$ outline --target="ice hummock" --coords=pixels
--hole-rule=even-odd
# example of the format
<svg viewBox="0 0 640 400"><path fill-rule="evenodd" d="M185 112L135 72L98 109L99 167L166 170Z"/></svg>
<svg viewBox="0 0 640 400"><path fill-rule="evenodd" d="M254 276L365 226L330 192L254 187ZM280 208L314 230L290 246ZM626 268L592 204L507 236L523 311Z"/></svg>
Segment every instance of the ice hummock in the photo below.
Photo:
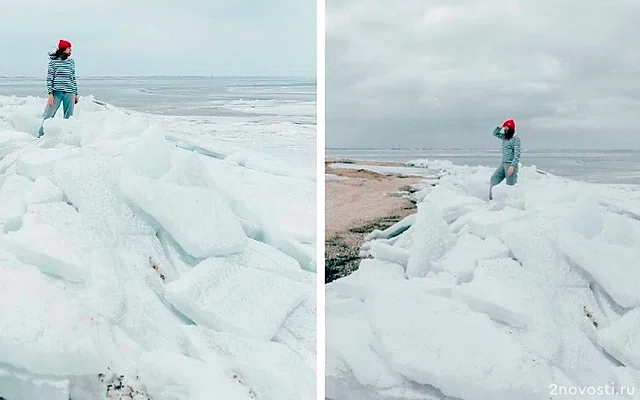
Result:
<svg viewBox="0 0 640 400"><path fill-rule="evenodd" d="M307 285L292 280L252 266L245 258L237 255L226 257L213 257L205 260L194 267L192 271L166 286L165 296L172 305L196 323L223 332L229 332L242 336L271 340L284 322L288 314L302 302L307 294ZM270 304L270 309L256 312L264 304Z"/></svg>
<svg viewBox="0 0 640 400"><path fill-rule="evenodd" d="M238 218L215 191L197 187L189 187L159 183L149 178L137 175L129 170L124 170L120 182L120 189L126 198L139 209L150 217L150 223L158 225L169 233L188 254L196 258L206 258L212 256L223 256L242 252L247 247L247 237Z"/></svg>
<svg viewBox="0 0 640 400"><path fill-rule="evenodd" d="M259 155L273 146L259 142L271 140L264 132L277 132L276 123L264 131L248 123L228 119L229 133L222 119L165 117L124 110L85 98L77 105L75 117L65 121L59 116L44 123L45 135L36 140L44 99L0 97L0 372L0 398L15 399L93 399L130 398L141 400L169 398L209 399L213 396L229 399L309 399L315 398L315 237L315 183L310 172L272 154ZM255 135L253 150L226 143L244 130L247 136ZM188 293L188 289L207 282L219 282L208 291ZM204 332L205 341L196 346L194 332ZM217 135L209 135L213 125Z"/></svg>
<svg viewBox="0 0 640 400"><path fill-rule="evenodd" d="M137 374L145 384L148 393L151 399L179 399L205 400L217 397L226 399L249 400L256 397L251 396L252 391L246 387L231 374L226 372L220 364L215 362L205 362L178 353L159 350L155 350L144 354L141 358Z"/></svg>
<svg viewBox="0 0 640 400"><path fill-rule="evenodd" d="M598 341L603 348L610 354L626 366L640 370L640 334L640 308L636 308L624 314L624 316L598 332Z"/></svg>
<svg viewBox="0 0 640 400"><path fill-rule="evenodd" d="M52 400L69 400L70 396L69 384L69 379L41 378L35 378L29 374L21 372L12 368L4 368L0 365L0 393L3 398L10 399L33 400L45 399Z"/></svg>
<svg viewBox="0 0 640 400"><path fill-rule="evenodd" d="M640 376L639 307L640 271L637 266L640 244L640 219L635 211L640 209L640 186L623 187L578 182L538 173L535 167L522 167L517 188L495 187L493 201L488 201L488 181L493 168L463 167L443 163L436 186L429 184L413 195L418 203L418 212L385 231L371 232L360 253L368 256L354 273L326 285L327 362L326 366L327 398L334 400L350 398L385 399L568 399L550 394L550 384L573 386L636 385ZM602 398L576 395L571 399ZM634 396L608 396L621 399Z"/></svg>
<svg viewBox="0 0 640 400"><path fill-rule="evenodd" d="M2 318L0 318L0 362L35 374L60 376L71 375L96 374L108 366L111 338L109 325L106 320L94 314L66 292L65 287L62 282L44 275L34 266L21 262L12 254L3 250L0 254L0 307Z"/></svg>
<svg viewBox="0 0 640 400"><path fill-rule="evenodd" d="M232 334L220 332L201 327L186 327L185 331L189 342L189 353L195 357L206 362L215 362L226 366L227 371L237 375L239 379L251 387L257 398L272 399L294 400L300 398L314 398L315 394L313 382L315 378L314 370L308 368L314 361L305 355L297 352L285 344L240 337ZM297 379L290 379L295 375Z"/></svg>

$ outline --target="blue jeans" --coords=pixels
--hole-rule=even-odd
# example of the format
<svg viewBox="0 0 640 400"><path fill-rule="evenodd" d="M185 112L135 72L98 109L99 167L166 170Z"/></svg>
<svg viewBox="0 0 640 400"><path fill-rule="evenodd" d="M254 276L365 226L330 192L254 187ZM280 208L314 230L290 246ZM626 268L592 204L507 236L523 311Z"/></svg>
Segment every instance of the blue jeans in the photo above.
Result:
<svg viewBox="0 0 640 400"><path fill-rule="evenodd" d="M54 102L52 106L47 102L43 115L43 121L49 118L53 118L56 114L61 104L63 105L64 118L66 119L70 118L73 114L74 107L75 103L75 93L69 93L63 92L55 91L53 92ZM38 134L38 137L41 137L44 133L43 124L41 124Z"/></svg>
<svg viewBox="0 0 640 400"><path fill-rule="evenodd" d="M489 199L492 199L492 188L500 183L506 179L506 184L512 186L517 183L518 167L516 166L514 167L514 171L512 175L507 175L507 171L511 164L509 163L502 163L495 171L492 176L490 182Z"/></svg>

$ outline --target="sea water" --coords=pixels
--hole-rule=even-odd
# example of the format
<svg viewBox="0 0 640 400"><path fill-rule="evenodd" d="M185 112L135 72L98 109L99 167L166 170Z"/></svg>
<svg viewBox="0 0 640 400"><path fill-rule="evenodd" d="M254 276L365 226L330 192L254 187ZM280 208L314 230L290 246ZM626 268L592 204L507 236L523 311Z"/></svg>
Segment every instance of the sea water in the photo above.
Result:
<svg viewBox="0 0 640 400"><path fill-rule="evenodd" d="M167 115L192 116L232 116L270 120L276 117L284 117L300 124L315 124L315 107L316 83L314 78L246 77L96 77L78 78L79 95L93 95L99 100L127 109ZM0 95L31 96L46 97L46 85L44 77L3 77L0 81Z"/></svg>
<svg viewBox="0 0 640 400"><path fill-rule="evenodd" d="M557 175L588 182L627 184L640 184L640 151L630 150L575 150L569 149L529 150L523 149L521 156L521 163L525 165L536 165L538 169ZM501 154L499 150L471 149L352 149L328 148L326 152L326 157L337 158L348 158L357 160L395 162L404 162L419 159L448 160L458 165L481 166L496 166L500 164Z"/></svg>

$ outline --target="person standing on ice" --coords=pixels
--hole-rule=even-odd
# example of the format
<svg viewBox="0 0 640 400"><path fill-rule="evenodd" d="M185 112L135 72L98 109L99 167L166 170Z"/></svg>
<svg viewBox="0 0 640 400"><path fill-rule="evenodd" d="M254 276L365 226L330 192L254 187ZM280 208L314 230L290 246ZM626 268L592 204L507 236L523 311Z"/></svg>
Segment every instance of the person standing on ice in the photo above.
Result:
<svg viewBox="0 0 640 400"><path fill-rule="evenodd" d="M489 200L493 200L492 191L493 187L497 185L506 179L506 184L511 186L517 183L518 168L521 151L521 143L520 139L516 133L516 125L514 120L510 119L504 122L501 127L496 127L493 132L494 136L502 140L502 162L493 174L490 181Z"/></svg>
<svg viewBox="0 0 640 400"><path fill-rule="evenodd" d="M47 77L46 81L48 94L48 101L43 116L43 121L49 118L53 118L61 104L63 105L64 118L67 119L73 115L74 105L78 103L79 99L75 71L75 62L71 57L71 43L61 39L55 52L49 54L50 60L48 66ZM41 125L37 136L40 137L44 134L43 123Z"/></svg>

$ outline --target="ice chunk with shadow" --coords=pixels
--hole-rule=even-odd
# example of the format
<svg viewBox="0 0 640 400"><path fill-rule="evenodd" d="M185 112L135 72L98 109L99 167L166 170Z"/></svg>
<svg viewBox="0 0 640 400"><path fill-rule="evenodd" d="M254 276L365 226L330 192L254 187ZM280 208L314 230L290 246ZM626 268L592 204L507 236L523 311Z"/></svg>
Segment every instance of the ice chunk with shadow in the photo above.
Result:
<svg viewBox="0 0 640 400"><path fill-rule="evenodd" d="M524 348L503 332L486 316L475 312L461 302L427 293L419 286L414 286L408 280L405 285L397 285L394 291L383 290L376 296L372 296L366 303L368 315L378 340L374 349L385 358L396 372L415 382L434 386L446 395L459 398L504 399L543 399L552 380L550 365Z"/></svg>
<svg viewBox="0 0 640 400"><path fill-rule="evenodd" d="M237 336L229 333L222 333L198 326L184 327L188 339L190 355L203 361L223 365L230 375L235 375L260 399L284 400L315 399L315 363L310 359L305 359L284 344Z"/></svg>
<svg viewBox="0 0 640 400"><path fill-rule="evenodd" d="M271 174L292 177L306 180L315 181L316 178L315 171L309 169L301 168L287 163L278 158L273 157L266 154L248 150L241 150L228 155L225 159L225 161L236 163L242 167L264 172Z"/></svg>
<svg viewBox="0 0 640 400"><path fill-rule="evenodd" d="M531 328L541 322L542 317L545 307L532 307L536 302L548 300L553 293L553 289L547 286L541 277L524 270L518 263L510 259L482 260L473 275L473 281L465 283L454 289L454 296L469 304L471 308L485 313L495 320L520 328L527 327Z"/></svg>
<svg viewBox="0 0 640 400"><path fill-rule="evenodd" d="M376 240L363 244L362 251L367 251L371 256L377 260L402 265L405 269L411 254L409 250L387 244L378 240Z"/></svg>
<svg viewBox="0 0 640 400"><path fill-rule="evenodd" d="M165 255L170 261L179 276L187 274L199 261L185 252L166 231L159 231L158 237L162 245Z"/></svg>
<svg viewBox="0 0 640 400"><path fill-rule="evenodd" d="M15 232L11 232L0 236L0 246L8 250L24 262L36 265L44 272L58 276L73 282L80 282L86 279L87 271L82 259L77 255L72 246L60 233L55 227L43 225L36 228L32 227L27 227Z"/></svg>
<svg viewBox="0 0 640 400"><path fill-rule="evenodd" d="M187 317L197 323L220 331L234 333L240 335L271 340L292 310L302 302L307 295L308 286L259 269L246 266L240 257L213 257L200 263L189 273L166 286L165 298Z"/></svg>
<svg viewBox="0 0 640 400"><path fill-rule="evenodd" d="M118 188L118 178L120 174L120 165L111 157L101 156L85 157L59 164L55 169L55 176L57 183L63 190L67 198L96 230L100 231L102 235L114 242L119 235L155 234L155 230L127 204Z"/></svg>
<svg viewBox="0 0 640 400"><path fill-rule="evenodd" d="M404 379L401 375L393 370L384 357L377 353L372 346L375 340L375 336L370 323L364 312L364 307L361 313L350 313L345 315L328 313L326 319L326 341L327 353L332 358L336 358L342 362L353 375L356 381L361 385L383 389L392 387L403 383ZM336 371L330 372L330 374L336 374ZM337 373L343 376L344 373Z"/></svg>
<svg viewBox="0 0 640 400"><path fill-rule="evenodd" d="M159 183L147 178L137 175L131 171L125 171L122 176L120 183L120 188L130 201L138 208L143 211L172 236L181 247L193 257L200 258L233 254L243 251L247 245L247 238L237 217L213 190L196 187L185 187L169 184Z"/></svg>
<svg viewBox="0 0 640 400"><path fill-rule="evenodd" d="M253 397L248 389L218 364L214 363L207 363L179 354L161 350L154 350L143 355L138 365L137 374L141 383L145 386L150 397L156 399L210 400L214 394L219 399L249 400Z"/></svg>
<svg viewBox="0 0 640 400"><path fill-rule="evenodd" d="M44 137L57 143L64 143L75 146L80 146L83 129L83 125L75 116L68 119L60 118L51 118L44 120L43 125L45 135Z"/></svg>
<svg viewBox="0 0 640 400"><path fill-rule="evenodd" d="M528 215L526 212L516 209L510 208L506 208L499 211L480 210L476 211L469 215L469 219L466 223L469 227L471 232L483 238L499 235L503 227L509 222L525 219Z"/></svg>
<svg viewBox="0 0 640 400"><path fill-rule="evenodd" d="M17 159L16 164L18 169L18 173L34 180L41 176L50 177L54 176L54 169L57 164L63 161L70 160L77 165L83 165L82 160L84 155L85 156L91 153L85 149L75 148L70 148L31 149L20 153Z"/></svg>
<svg viewBox="0 0 640 400"><path fill-rule="evenodd" d="M49 203L60 202L63 200L64 194L62 190L47 177L38 177L33 184L31 190L27 192L26 199L26 204Z"/></svg>
<svg viewBox="0 0 640 400"><path fill-rule="evenodd" d="M441 214L435 205L428 202L419 203L416 220L412 228L412 241L413 245L410 251L410 255L407 262L406 274L408 278L424 277L431 270L433 270L433 263L441 257L455 244L456 240L455 236L449 229Z"/></svg>
<svg viewBox="0 0 640 400"><path fill-rule="evenodd" d="M625 365L640 370L640 308L635 308L627 313L608 327L598 331L598 341L608 353Z"/></svg>
<svg viewBox="0 0 640 400"><path fill-rule="evenodd" d="M588 239L592 239L601 233L604 227L603 220L603 215L604 211L599 205L596 199L585 196L575 200L565 217L568 226Z"/></svg>
<svg viewBox="0 0 640 400"><path fill-rule="evenodd" d="M558 286L588 287L589 280L582 270L568 263L563 256L558 246L558 241L562 239L564 235L560 234L558 226L553 219L539 217L533 220L522 220L507 222L502 228L497 235L509 248L512 254L522 265L525 269L542 274L550 281Z"/></svg>
<svg viewBox="0 0 640 400"><path fill-rule="evenodd" d="M342 278L336 280L326 285L326 288L341 296L355 298L364 299L371 287L388 285L392 281L406 279L403 266L397 264L375 259L365 259L360 262L358 269L351 274Z"/></svg>
<svg viewBox="0 0 640 400"><path fill-rule="evenodd" d="M158 238L154 235L131 235L129 236L124 236L119 241L115 249L119 259L120 274L125 277L134 272L136 276L144 281L148 287L161 297L164 292L164 285L178 278L178 273L173 267L172 263L168 260Z"/></svg>
<svg viewBox="0 0 640 400"><path fill-rule="evenodd" d="M315 286L309 290L306 298L296 307L289 313L274 337L273 340L287 345L301 354L316 355L317 319L317 294L316 294Z"/></svg>
<svg viewBox="0 0 640 400"><path fill-rule="evenodd" d="M91 374L96 374L106 369L113 346L111 331L105 320L92 314L70 297L62 285L43 275L36 267L21 263L11 255L0 251L0 313L4 317L0 319L0 363L9 364L36 374L61 376Z"/></svg>
<svg viewBox="0 0 640 400"><path fill-rule="evenodd" d="M139 174L150 178L157 179L164 175L171 169L170 144L165 138L164 132L159 124L154 124L144 131L137 142L126 151L124 155L124 163Z"/></svg>
<svg viewBox="0 0 640 400"><path fill-rule="evenodd" d="M8 366L4 366L0 365L0 396L9 400L13 399L26 400L40 400L44 399L51 400L69 400L69 380L62 378L47 378L35 376L22 371L19 371Z"/></svg>
<svg viewBox="0 0 640 400"><path fill-rule="evenodd" d="M304 244L311 244L315 242L316 236L315 222L316 218L315 196L316 190L315 183L311 181L273 175L240 167L236 164L211 158L200 156L202 162L214 178L217 185L234 199L235 203L234 210L238 216L259 226L263 229L269 228L273 230L279 228L278 234ZM269 240L265 241L282 249L280 245ZM293 201L282 202L282 198L288 198Z"/></svg>
<svg viewBox="0 0 640 400"><path fill-rule="evenodd" d="M567 230L559 235L559 246L562 252L575 264L585 270L621 307L630 308L640 305L640 292L637 287L640 281L640 269L635 267L640 256L640 251L637 247L609 244L587 239L580 235Z"/></svg>
<svg viewBox="0 0 640 400"><path fill-rule="evenodd" d="M122 283L125 298L124 307L121 317L114 321L140 346L146 350L156 350L160 349L181 353L185 348L185 338L181 328L185 323L175 314L163 304L159 297L138 278L132 277Z"/></svg>
<svg viewBox="0 0 640 400"><path fill-rule="evenodd" d="M68 286L69 294L95 313L109 319L117 317L122 309L123 296L117 269L117 260L112 247L106 244L101 236L87 223L85 218L66 202L53 203L33 204L29 206L24 218L23 230L27 232L52 232L43 247L38 247L36 242L32 239L24 243L25 250L19 250L15 253L20 257L30 257L44 271L51 271L52 266L57 265L48 263L47 259L53 257L58 259L62 256L66 257L59 261L70 259L74 261L80 260L80 269L70 271L81 274L83 283ZM67 253L62 254L56 244L64 242ZM35 251L28 250L36 246Z"/></svg>
<svg viewBox="0 0 640 400"><path fill-rule="evenodd" d="M247 247L243 252L232 256L239 263L246 266L263 270L303 283L307 283L311 285L315 286L315 278L316 274L303 270L296 259L285 253L275 247L249 238Z"/></svg>

